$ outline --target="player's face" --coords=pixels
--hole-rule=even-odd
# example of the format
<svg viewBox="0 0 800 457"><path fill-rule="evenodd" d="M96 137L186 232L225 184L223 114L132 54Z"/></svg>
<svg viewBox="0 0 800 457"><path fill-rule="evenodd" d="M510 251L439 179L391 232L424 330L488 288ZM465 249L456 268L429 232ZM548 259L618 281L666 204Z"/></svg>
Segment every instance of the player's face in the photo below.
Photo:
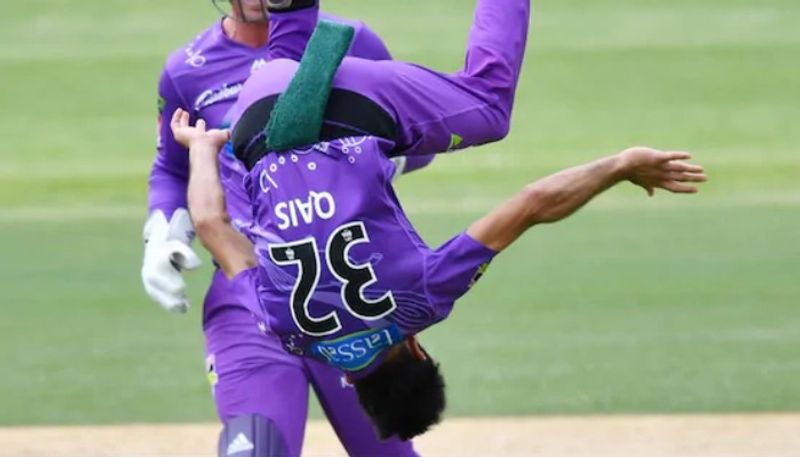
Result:
<svg viewBox="0 0 800 457"><path fill-rule="evenodd" d="M231 0L231 4L232 16L239 21L251 23L263 22L267 22L266 4L266 0Z"/></svg>

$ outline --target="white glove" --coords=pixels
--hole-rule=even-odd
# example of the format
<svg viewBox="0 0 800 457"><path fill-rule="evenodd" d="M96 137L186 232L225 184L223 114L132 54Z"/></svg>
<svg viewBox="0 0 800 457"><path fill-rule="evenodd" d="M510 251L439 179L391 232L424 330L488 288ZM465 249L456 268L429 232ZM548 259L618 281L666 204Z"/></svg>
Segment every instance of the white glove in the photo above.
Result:
<svg viewBox="0 0 800 457"><path fill-rule="evenodd" d="M145 252L141 274L145 290L151 299L168 311L175 313L186 313L191 305L186 293L186 285L181 272L185 270L193 270L199 268L202 263L200 259L190 246L194 236L194 229L187 209L177 209L169 222L163 212L159 210L153 212L144 227Z"/></svg>

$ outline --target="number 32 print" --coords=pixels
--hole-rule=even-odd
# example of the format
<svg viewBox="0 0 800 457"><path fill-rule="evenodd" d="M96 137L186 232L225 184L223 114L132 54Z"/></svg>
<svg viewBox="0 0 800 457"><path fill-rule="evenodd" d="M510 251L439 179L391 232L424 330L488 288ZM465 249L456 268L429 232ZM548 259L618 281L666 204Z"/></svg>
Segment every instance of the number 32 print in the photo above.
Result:
<svg viewBox="0 0 800 457"><path fill-rule="evenodd" d="M329 237L325 251L325 260L330 272L341 282L341 292L342 301L350 313L358 318L366 320L375 320L385 317L397 307L392 291L388 291L379 298L372 300L366 298L363 293L364 289L377 281L372 265L368 263L357 265L352 263L348 257L348 252L353 245L370 242L369 237L363 222L358 221L345 224L337 228ZM312 336L325 336L336 332L342 327L338 313L334 310L322 317L312 317L308 308L310 300L319 283L321 268L321 261L316 239L311 236L291 243L269 245L269 253L274 263L280 266L297 266L299 270L297 279L292 291L290 299L291 315L300 330Z"/></svg>

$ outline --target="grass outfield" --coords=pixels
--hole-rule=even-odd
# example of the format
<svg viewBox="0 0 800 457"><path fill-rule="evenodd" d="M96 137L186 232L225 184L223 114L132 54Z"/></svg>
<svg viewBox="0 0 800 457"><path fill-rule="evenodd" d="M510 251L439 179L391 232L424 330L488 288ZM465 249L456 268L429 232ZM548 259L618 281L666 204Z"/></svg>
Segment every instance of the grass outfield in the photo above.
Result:
<svg viewBox="0 0 800 457"><path fill-rule="evenodd" d="M492 415L560 413L800 410L800 312L800 241L800 128L800 63L800 4L793 0L673 0L539 0L512 132L507 142L447 157L399 184L401 197L427 241L438 244L519 186L540 175L636 143L690 149L714 179L697 198L665 196L651 202L630 187L615 190L569 222L537 230L498 260L472 294L458 304L453 319L425 335L431 352L440 356L450 385L450 415ZM215 18L213 9L202 1L186 12L185 0L9 2L0 18L0 160L0 279L3 292L0 326L0 425L214 420L204 376L199 310L184 318L167 315L145 299L139 280L146 177L154 146L156 80L165 55ZM328 0L332 12L364 18L385 37L397 57L453 70L460 64L473 0ZM199 304L210 269L190 276L193 300Z"/></svg>

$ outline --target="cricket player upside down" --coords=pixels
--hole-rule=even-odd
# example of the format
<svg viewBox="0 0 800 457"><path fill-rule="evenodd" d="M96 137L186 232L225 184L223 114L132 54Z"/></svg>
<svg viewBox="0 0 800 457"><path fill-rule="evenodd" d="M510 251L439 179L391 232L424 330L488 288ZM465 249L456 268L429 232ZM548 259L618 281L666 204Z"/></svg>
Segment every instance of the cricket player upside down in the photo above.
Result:
<svg viewBox="0 0 800 457"><path fill-rule="evenodd" d="M359 405L353 387L344 382L340 371L316 360L298 358L284 352L277 337L254 326L252 314L237 296L236 285L228 281L220 269L212 277L203 305L202 326L204 333L208 376L212 386L214 404L224 428L220 436L219 456L262 457L273 454L267 442L281 441L287 455L300 456L308 413L309 385L313 388L325 414L348 454L354 457L387 456L416 457L412 444L395 439L381 442ZM203 118L214 128L229 125L228 115L246 79L266 62L271 33L265 0L217 0L226 5L227 14L169 56L160 78L158 90L159 108L158 150L150 176L149 197L150 216L144 229L146 241L142 277L148 295L170 312L185 313L190 305L181 271L199 267L200 260L190 247L194 231L187 210L186 193L189 177L188 151L173 138L168 116L178 107L190 112L194 119ZM221 153L218 158L228 212L237 225L245 226L251 223L249 202L243 187L244 168L231 154ZM392 56L379 37L362 22L341 19L322 13L320 17L349 25L356 29L349 55L372 60L389 60ZM428 164L433 156L413 158L405 162L405 171L412 171ZM277 41L304 39L302 35L285 35ZM305 42L290 45L303 49ZM161 123L163 113L168 117Z"/></svg>
<svg viewBox="0 0 800 457"><path fill-rule="evenodd" d="M652 193L657 187L681 194L698 190L692 183L705 181L704 168L686 162L690 154L637 147L536 181L437 249L430 249L416 233L395 196L391 182L394 155L421 155L460 149L502 139L508 128L528 30L529 0L478 0L464 70L450 76L408 63L368 61L345 57L333 78L318 142L284 151L268 147L275 132L265 128L282 109L281 98L300 71L292 51L283 49L245 84L233 113L232 151L247 171L244 181L254 219L246 236L231 226L217 172L216 154L229 138L228 130L207 130L202 119L192 128L188 113L177 109L171 123L175 138L190 149L191 175L188 193L189 207L200 237L230 279L246 294L240 301L252 304L291 354L323 361L344 371L354 382L362 406L383 437L412 438L439 421L444 405L444 384L437 365L415 340L417 334L447 318L456 301L478 280L493 258L534 225L561 221L608 188L628 180ZM316 20L316 1L283 1L271 17L275 28L308 34Z"/></svg>

